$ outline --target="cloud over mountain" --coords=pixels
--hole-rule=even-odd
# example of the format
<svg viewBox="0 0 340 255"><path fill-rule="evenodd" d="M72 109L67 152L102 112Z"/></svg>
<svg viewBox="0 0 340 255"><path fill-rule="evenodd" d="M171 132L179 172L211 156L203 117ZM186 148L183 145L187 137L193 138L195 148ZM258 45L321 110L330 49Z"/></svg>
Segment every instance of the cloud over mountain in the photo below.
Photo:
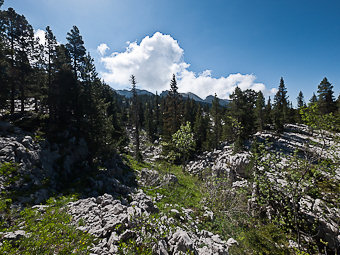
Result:
<svg viewBox="0 0 340 255"><path fill-rule="evenodd" d="M189 70L190 65L184 61L184 51L179 45L177 41L169 35L156 32L152 37L146 36L139 44L136 42L127 42L128 45L124 52L115 52L110 55L103 56L108 48L107 44L101 44L98 49L102 56L101 61L104 65L106 71L101 74L105 81L115 87L125 88L129 86L129 79L132 73L135 75L138 82L138 87L144 89L154 92L169 89L169 84L173 73L177 75L179 92L192 92L202 97L216 93L221 98L225 98L238 86L242 89L253 89L257 91L262 90L266 95L270 94L275 91L269 91L263 83L256 82L256 76L252 74L229 74L228 76L216 78L211 76L211 70L206 70L198 74Z"/></svg>

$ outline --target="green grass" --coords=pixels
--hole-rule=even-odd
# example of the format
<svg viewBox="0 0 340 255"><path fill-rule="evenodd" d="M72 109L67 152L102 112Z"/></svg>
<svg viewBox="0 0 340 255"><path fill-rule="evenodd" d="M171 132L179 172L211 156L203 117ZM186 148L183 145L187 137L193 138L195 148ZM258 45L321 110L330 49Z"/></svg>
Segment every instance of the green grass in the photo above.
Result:
<svg viewBox="0 0 340 255"><path fill-rule="evenodd" d="M13 162L4 162L6 163L2 163L0 167L0 176L1 176L5 179L4 183L5 187L7 187L11 185L19 179L18 171L19 169L18 164Z"/></svg>
<svg viewBox="0 0 340 255"><path fill-rule="evenodd" d="M181 166L171 164L167 162L163 161L154 164L143 162L137 162L131 155L125 155L126 162L130 167L132 169L140 171L141 169L145 168L157 170L160 174L160 178L166 174L170 173L175 175L178 179L178 183L168 186L164 186L159 188L151 187L141 187L146 194L155 197L157 193L162 195L165 197L156 205L161 207L160 209L164 208L164 204L177 204L186 208L197 208L201 207L200 202L202 198L201 186L201 182L198 178L187 173L183 171Z"/></svg>
<svg viewBox="0 0 340 255"><path fill-rule="evenodd" d="M76 199L75 197L70 196L56 199L50 198L47 202L48 207L44 213L39 212L35 209L27 208L20 212L15 218L13 226L6 228L1 228L2 232L9 232L17 230L23 230L27 233L29 233L29 237L23 237L16 241L10 241L6 240L2 241L2 246L0 246L0 254L20 254L24 255L47 254L89 254L89 248L95 241L94 237L75 228L75 226L71 225L71 217L66 211L66 205L67 203Z"/></svg>
<svg viewBox="0 0 340 255"><path fill-rule="evenodd" d="M126 163L131 169L136 170L140 170L144 168L152 168L152 165L150 163L144 162L138 162L133 156L126 154L123 157L124 163Z"/></svg>
<svg viewBox="0 0 340 255"><path fill-rule="evenodd" d="M170 173L176 175L179 183L168 185L170 186L164 186L158 189L154 189L153 187L143 187L144 192L149 195L154 196L158 193L164 196L164 197L157 205L162 208L166 203L171 204L177 204L186 208L196 209L201 207L202 194L201 191L201 183L197 177L192 176L187 173L183 172L182 167L180 166L170 164L166 162L162 162L157 164L152 168L159 172L161 177L162 176Z"/></svg>
<svg viewBox="0 0 340 255"><path fill-rule="evenodd" d="M230 197L225 197L217 195L217 197L209 197L207 188L203 181L183 171L181 166L174 165L164 161L153 164L136 162L133 157L128 157L130 168L139 170L146 168L157 170L161 177L168 173L175 174L178 179L178 183L158 188L152 187L141 187L147 195L155 197L158 193L164 196L160 201L156 203L161 212L175 219L177 218L169 211L173 208L178 209L181 215L181 207L194 209L194 218L198 216L199 222L198 229L204 229L220 235L222 239L227 240L231 237L235 238L239 242L239 246L232 247L233 254L288 254L286 239L285 234L281 229L272 224L262 224L257 220L252 218L247 212L248 200L251 193L249 189L240 190ZM210 208L214 213L214 219L210 220L203 217L205 211L203 207L203 200L212 202ZM134 247L134 244L124 244L128 247ZM173 204L168 208L166 204ZM183 223L178 222L179 226ZM138 252L135 254L143 254Z"/></svg>

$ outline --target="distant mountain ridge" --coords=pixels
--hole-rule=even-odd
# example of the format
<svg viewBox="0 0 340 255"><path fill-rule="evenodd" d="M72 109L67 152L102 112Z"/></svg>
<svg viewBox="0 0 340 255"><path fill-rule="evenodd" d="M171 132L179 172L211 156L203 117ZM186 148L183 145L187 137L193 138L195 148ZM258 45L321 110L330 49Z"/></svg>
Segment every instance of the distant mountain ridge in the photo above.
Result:
<svg viewBox="0 0 340 255"><path fill-rule="evenodd" d="M192 99L197 102L209 104L212 104L212 102L214 98L214 96L210 95L208 96L204 99L201 98L195 94L191 92L187 92L189 93L180 93L180 95L184 98ZM127 98L131 98L132 97L132 93L131 90L127 90L126 89L122 90L115 90L117 93L118 94ZM155 94L146 90L144 90L136 89L137 93L137 95L155 95ZM232 101L228 99L219 99L220 103L221 106L225 106L229 104ZM160 97L164 97L168 95L169 91L167 90L161 92Z"/></svg>
<svg viewBox="0 0 340 255"><path fill-rule="evenodd" d="M131 90L127 90L126 89L122 90L115 90L119 95L124 96L127 98L131 98L132 97L132 93ZM154 95L154 94L146 90L144 90L136 89L137 93L137 95Z"/></svg>

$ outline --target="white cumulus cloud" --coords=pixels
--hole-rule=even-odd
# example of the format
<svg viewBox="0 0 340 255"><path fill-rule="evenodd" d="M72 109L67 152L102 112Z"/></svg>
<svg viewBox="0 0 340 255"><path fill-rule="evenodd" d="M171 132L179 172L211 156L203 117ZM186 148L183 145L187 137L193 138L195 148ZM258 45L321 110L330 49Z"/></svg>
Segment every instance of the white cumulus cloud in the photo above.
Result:
<svg viewBox="0 0 340 255"><path fill-rule="evenodd" d="M212 70L205 70L198 74L189 70L190 65L184 61L184 51L179 45L177 41L169 35L156 32L152 37L146 36L139 44L136 42L128 42L125 51L121 52L115 52L110 55L104 56L108 46L104 44L99 45L97 49L102 54L101 61L104 65L106 71L101 73L104 80L115 87L125 88L129 87L129 81L131 74L135 75L138 83L138 87L144 89L154 92L169 89L170 80L173 74L176 74L179 90L181 92L192 92L203 98L207 96L215 93L221 98L227 98L229 94L233 92L236 86L240 87L242 90L249 89L253 89L257 91L262 91L267 95L273 94L274 90L267 90L265 84L256 82L256 76L252 74L229 74L228 76L216 78L212 76Z"/></svg>
<svg viewBox="0 0 340 255"><path fill-rule="evenodd" d="M39 38L39 43L43 45L45 44L45 31L40 29L34 31L34 36L35 38Z"/></svg>
<svg viewBox="0 0 340 255"><path fill-rule="evenodd" d="M107 45L108 44L103 43L101 44L97 47L97 50L100 54L102 56L104 55L106 51L110 49Z"/></svg>

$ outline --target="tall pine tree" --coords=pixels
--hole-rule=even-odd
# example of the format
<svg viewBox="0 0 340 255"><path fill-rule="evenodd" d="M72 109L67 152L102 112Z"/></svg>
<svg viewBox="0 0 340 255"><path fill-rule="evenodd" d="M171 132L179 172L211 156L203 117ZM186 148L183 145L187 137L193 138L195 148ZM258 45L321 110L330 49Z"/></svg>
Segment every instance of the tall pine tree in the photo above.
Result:
<svg viewBox="0 0 340 255"><path fill-rule="evenodd" d="M178 92L178 90L176 78L174 74L173 75L170 85L170 90L165 100L165 109L163 123L164 121L163 135L165 139L165 140L169 141L171 138L172 134L173 134L179 129L181 121L181 97Z"/></svg>
<svg viewBox="0 0 340 255"><path fill-rule="evenodd" d="M288 100L287 91L284 82L283 78L281 76L280 83L280 84L277 92L274 98L274 110L273 108L274 114L274 124L276 131L281 132L284 130L284 124L287 123L288 119Z"/></svg>
<svg viewBox="0 0 340 255"><path fill-rule="evenodd" d="M73 28L67 33L67 37L66 38L68 42L66 45L66 47L69 53L73 63L72 63L74 75L75 75L76 79L78 78L81 67L81 63L83 62L86 52L86 50L84 46L84 42L77 26L73 26Z"/></svg>
<svg viewBox="0 0 340 255"><path fill-rule="evenodd" d="M262 92L260 91L259 91L256 99L255 112L255 120L256 126L258 131L262 131L264 129L265 119L265 100Z"/></svg>
<svg viewBox="0 0 340 255"><path fill-rule="evenodd" d="M134 135L135 153L135 157L137 161L141 161L142 159L142 157L140 151L140 142L139 131L140 127L139 112L139 105L137 93L136 88L136 80L134 75L131 75L130 82L131 80L132 88L131 90L132 94L132 105L133 123Z"/></svg>
<svg viewBox="0 0 340 255"><path fill-rule="evenodd" d="M213 122L212 127L213 125L212 134L212 143L214 148L217 148L221 138L222 129L221 118L221 109L219 99L215 93L213 101L212 100L211 114Z"/></svg>
<svg viewBox="0 0 340 255"><path fill-rule="evenodd" d="M297 98L297 106L299 109L306 106L305 102L304 101L304 97L302 91L300 91Z"/></svg>
<svg viewBox="0 0 340 255"><path fill-rule="evenodd" d="M326 77L325 77L318 86L318 99L319 109L322 115L323 114L327 114L335 111L335 105L334 98L333 93L334 95L333 87L329 82Z"/></svg>
<svg viewBox="0 0 340 255"><path fill-rule="evenodd" d="M316 95L315 94L314 92L313 95L310 99L309 102L312 103L312 104L317 102L318 100Z"/></svg>

